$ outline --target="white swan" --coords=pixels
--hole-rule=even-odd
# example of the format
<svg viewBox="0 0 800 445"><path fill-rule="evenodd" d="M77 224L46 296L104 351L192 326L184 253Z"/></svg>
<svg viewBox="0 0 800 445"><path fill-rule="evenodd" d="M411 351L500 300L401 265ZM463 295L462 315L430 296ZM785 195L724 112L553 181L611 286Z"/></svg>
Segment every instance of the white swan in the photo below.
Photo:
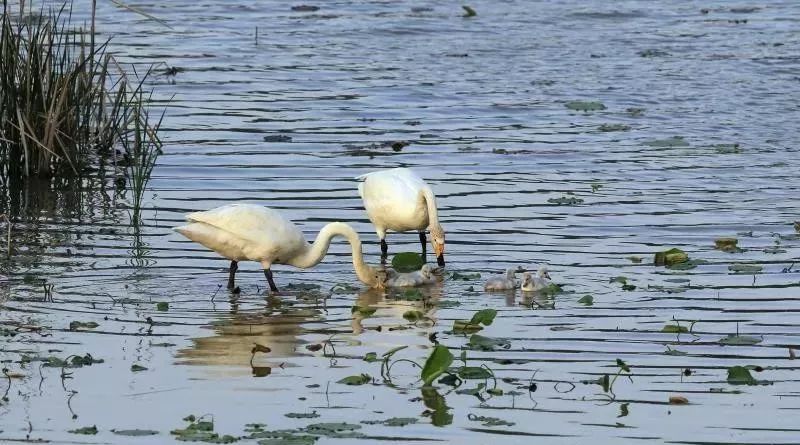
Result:
<svg viewBox="0 0 800 445"><path fill-rule="evenodd" d="M385 240L387 230L402 232L414 230L419 232L423 258L426 254L426 228L430 231L431 241L439 266L444 266L445 234L439 222L435 196L426 182L408 168L396 168L369 173L355 178L363 181L358 188L369 218L373 224L380 239L383 263L388 255L388 246Z"/></svg>
<svg viewBox="0 0 800 445"><path fill-rule="evenodd" d="M320 232L312 246L307 242L303 234L294 223L273 209L251 204L230 204L206 211L192 213L185 216L189 224L174 229L189 239L213 250L231 261L228 284L229 289L234 288L234 280L239 261L255 261L261 263L272 292L278 292L271 270L272 264L286 264L303 269L313 267L323 259L334 236L343 236L351 244L353 265L360 281L371 286L380 286L385 280L385 275L380 275L379 270L364 263L358 234L348 225L340 222L328 223Z"/></svg>
<svg viewBox="0 0 800 445"><path fill-rule="evenodd" d="M552 283L549 273L546 266L542 265L539 268L535 276L529 272L523 273L520 288L522 291L531 292L541 291L549 287Z"/></svg>
<svg viewBox="0 0 800 445"><path fill-rule="evenodd" d="M387 270L387 278L385 281L385 287L412 287L421 286L434 283L437 280L433 273L435 269L430 265L425 263L420 270L407 273L400 273L391 269Z"/></svg>
<svg viewBox="0 0 800 445"><path fill-rule="evenodd" d="M505 274L497 275L489 278L485 284L484 288L488 291L506 290L515 289L516 285L515 274L516 270L512 268L508 268L505 272Z"/></svg>

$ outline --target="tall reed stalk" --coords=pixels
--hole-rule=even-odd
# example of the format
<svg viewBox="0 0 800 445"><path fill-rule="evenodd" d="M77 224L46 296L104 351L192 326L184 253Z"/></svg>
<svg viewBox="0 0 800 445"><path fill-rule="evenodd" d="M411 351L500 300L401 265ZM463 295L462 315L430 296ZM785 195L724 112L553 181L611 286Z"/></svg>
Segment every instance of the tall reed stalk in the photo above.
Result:
<svg viewBox="0 0 800 445"><path fill-rule="evenodd" d="M0 189L8 194L15 185L24 184L28 178L80 178L101 169L112 169L108 173L126 178L132 198L135 218L138 222L144 191L162 146L157 134L163 113L154 124L149 111L150 94L144 92L144 83L151 70L133 80L107 52L109 40L95 42L95 0L92 1L91 28L86 30L71 26L71 2L55 10L37 12L22 0L16 13L9 7L8 0L3 0L3 9L0 21Z"/></svg>

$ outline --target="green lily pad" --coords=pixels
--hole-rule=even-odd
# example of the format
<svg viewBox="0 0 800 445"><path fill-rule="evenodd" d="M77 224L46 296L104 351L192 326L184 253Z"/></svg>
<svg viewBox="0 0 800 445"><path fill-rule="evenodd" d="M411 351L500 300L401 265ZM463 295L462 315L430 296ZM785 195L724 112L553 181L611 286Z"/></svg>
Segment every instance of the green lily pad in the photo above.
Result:
<svg viewBox="0 0 800 445"><path fill-rule="evenodd" d="M516 423L503 420L495 417L479 416L473 414L469 414L468 417L469 421L479 422L488 427L495 426L512 426Z"/></svg>
<svg viewBox="0 0 800 445"><path fill-rule="evenodd" d="M376 312L377 308L364 307L356 305L354 305L351 309L351 314L356 314L356 313L364 317L368 317L372 315Z"/></svg>
<svg viewBox="0 0 800 445"><path fill-rule="evenodd" d="M675 324L667 324L662 328L661 332L664 333L686 333L690 332L688 327Z"/></svg>
<svg viewBox="0 0 800 445"><path fill-rule="evenodd" d="M481 324L485 326L491 325L497 314L497 311L493 309L485 309L476 312L473 316L470 321L471 324Z"/></svg>
<svg viewBox="0 0 800 445"><path fill-rule="evenodd" d="M370 363L380 361L377 357L377 353L375 352L369 352L364 356L363 361Z"/></svg>
<svg viewBox="0 0 800 445"><path fill-rule="evenodd" d="M169 310L169 303L167 302L158 302L156 305L156 309L159 311L165 312Z"/></svg>
<svg viewBox="0 0 800 445"><path fill-rule="evenodd" d="M416 322L425 318L426 318L424 313L418 310L410 310L408 311L407 311L403 314L403 318L410 322Z"/></svg>
<svg viewBox="0 0 800 445"><path fill-rule="evenodd" d="M413 272L421 269L425 262L419 253L412 252L402 252L395 254L392 260L392 267L397 271L402 273Z"/></svg>
<svg viewBox="0 0 800 445"><path fill-rule="evenodd" d="M476 367L464 366L459 368L457 373L460 378L465 380L476 379L482 380L487 379L492 377L492 373L486 369L482 367Z"/></svg>
<svg viewBox="0 0 800 445"><path fill-rule="evenodd" d="M381 425L393 427L403 427L411 424L415 424L418 422L418 418L402 417L395 417L384 420L366 421L360 421L364 424L375 425Z"/></svg>
<svg viewBox="0 0 800 445"><path fill-rule="evenodd" d="M592 306L594 300L592 296L590 295L586 295L584 296L578 300L578 303L587 306Z"/></svg>
<svg viewBox="0 0 800 445"><path fill-rule="evenodd" d="M372 381L372 377L367 374L362 374L358 375L349 376L341 379L336 383L339 383L352 386L356 386L363 385Z"/></svg>
<svg viewBox="0 0 800 445"><path fill-rule="evenodd" d="M144 366L137 364L132 364L130 370L133 372L138 372L148 370L148 368Z"/></svg>
<svg viewBox="0 0 800 445"><path fill-rule="evenodd" d="M746 367L740 366L735 366L728 368L727 383L734 385L755 385L759 382L754 378L752 376L750 372Z"/></svg>
<svg viewBox="0 0 800 445"><path fill-rule="evenodd" d="M600 102L596 101L571 101L564 104L569 110L589 112L592 111L601 111L606 109L606 106Z"/></svg>
<svg viewBox="0 0 800 445"><path fill-rule="evenodd" d="M509 349L511 344L508 340L492 338L483 336L476 334L472 334L469 340L468 346L472 349L486 351L494 351L496 348Z"/></svg>
<svg viewBox="0 0 800 445"><path fill-rule="evenodd" d="M437 345L432 352L426 361L421 372L421 377L425 385L428 386L438 377L447 370L452 363L454 359L452 354L447 347L441 345Z"/></svg>
<svg viewBox="0 0 800 445"><path fill-rule="evenodd" d="M738 239L731 237L724 237L715 239L715 249L726 252L731 253L739 253L744 251L738 247Z"/></svg>
<svg viewBox="0 0 800 445"><path fill-rule="evenodd" d="M681 250L677 248L672 248L665 251L655 253L654 264L657 266L671 266L679 263L683 263L689 260L688 254Z"/></svg>
<svg viewBox="0 0 800 445"><path fill-rule="evenodd" d="M317 418L321 416L315 411L310 412L312 413L288 413L284 414L285 417L290 418Z"/></svg>

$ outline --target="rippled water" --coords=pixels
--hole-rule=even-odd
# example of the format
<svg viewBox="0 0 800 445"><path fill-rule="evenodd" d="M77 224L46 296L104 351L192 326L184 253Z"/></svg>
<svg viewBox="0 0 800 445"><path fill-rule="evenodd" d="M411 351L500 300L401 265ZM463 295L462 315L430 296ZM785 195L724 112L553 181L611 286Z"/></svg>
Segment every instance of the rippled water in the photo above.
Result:
<svg viewBox="0 0 800 445"><path fill-rule="evenodd" d="M616 443L638 439L683 443L789 443L797 440L798 368L789 351L800 346L799 241L791 222L800 219L797 148L800 89L800 8L788 0L759 5L742 2L472 2L478 16L463 19L460 2L325 1L316 12L294 12L286 2L173 2L133 4L167 22L171 29L100 1L98 16L122 61L148 64L162 61L184 71L155 79L158 98L174 97L164 125L165 153L154 173L144 226L136 237L123 210L96 201L53 207L33 220L18 221L14 236L19 251L0 290L9 296L0 317L5 330L0 356L14 377L0 411L0 438L105 443L162 443L187 414L212 414L217 432L241 436L247 423L267 423L267 429L295 428L314 423L416 417L419 422L402 428L364 424L359 431L371 437L484 443L488 440L525 443L540 435L550 443ZM481 281L447 281L424 292L435 304L426 313L435 323L408 324L401 315L423 304L364 290L323 297L337 283L357 284L345 242L336 242L326 260L312 271L275 267L277 284L320 284L323 291L267 299L263 275L254 263L240 267L241 296L234 298L224 290L227 262L170 231L186 213L237 200L280 208L312 238L328 220L349 222L362 234L369 262L378 262L380 248L357 195L355 176L378 168L411 166L434 187L447 237L448 270L483 273ZM380 364L360 360L368 352L409 345L396 356L422 362L430 352L432 333L458 357L468 339L449 333L453 322L484 308L497 308L498 318L480 334L510 340L510 349L466 353L470 366L489 365L506 395L478 398L437 385L453 417L451 425L435 426L425 412L435 397L414 382L419 372L406 362L393 367L394 387L380 384ZM486 276L512 266L532 267L545 262L566 292L532 305L520 295L490 295L479 291ZM60 369L19 363L21 356L64 356L87 353L106 362L77 369L62 382ZM676 246L707 262L684 272L652 266L653 253ZM597 384L581 384L617 372L617 358L632 366L632 379L618 378L611 403ZM771 385L734 386L725 382L729 366L760 365L754 377ZM390 252L418 249L417 234L389 234ZM715 251L714 238L736 235L744 253ZM756 345L722 346L718 340L736 332L761 339ZM376 377L376 384L350 387L335 381L360 372ZM110 429L156 429L160 435L138 438L115 436ZM337 352L334 361L306 348L331 338ZM581 113L566 106L569 101L600 101L606 109ZM762 273L732 273L730 264L763 265ZM660 332L675 319L693 331L679 335ZM74 436L66 430L97 424L97 436ZM71 321L97 321L95 330L71 332ZM497 417L515 425L485 426L473 416ZM378 308L372 317L350 314L353 304ZM54 285L52 302L45 302L39 277ZM251 365L251 349L256 342L271 347L271 354L257 354ZM285 412L314 412L318 419L286 418ZM548 199L579 197L583 203L560 206ZM667 404L673 394L688 398L688 407ZM636 289L624 292L616 276L625 276ZM398 140L411 143L397 153L389 146ZM170 302L168 312L156 311L156 302ZM592 294L593 306L577 302ZM132 373L133 363L150 369Z"/></svg>

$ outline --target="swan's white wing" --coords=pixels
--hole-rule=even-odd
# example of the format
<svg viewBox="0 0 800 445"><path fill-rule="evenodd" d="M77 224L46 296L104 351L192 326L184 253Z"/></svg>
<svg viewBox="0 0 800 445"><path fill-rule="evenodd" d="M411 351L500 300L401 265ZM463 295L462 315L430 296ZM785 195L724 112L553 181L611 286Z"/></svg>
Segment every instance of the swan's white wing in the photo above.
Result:
<svg viewBox="0 0 800 445"><path fill-rule="evenodd" d="M192 213L185 216L189 222L201 222L233 234L245 240L262 243L267 242L274 245L291 246L303 245L305 241L303 234L296 225L275 210L261 206L249 204L230 204L206 211Z"/></svg>
<svg viewBox="0 0 800 445"><path fill-rule="evenodd" d="M420 191L428 185L413 172L405 167L368 173L357 178L364 181L359 187L359 192L362 198L371 221L377 226L399 231L418 229L424 229L427 225L427 211L421 200Z"/></svg>

